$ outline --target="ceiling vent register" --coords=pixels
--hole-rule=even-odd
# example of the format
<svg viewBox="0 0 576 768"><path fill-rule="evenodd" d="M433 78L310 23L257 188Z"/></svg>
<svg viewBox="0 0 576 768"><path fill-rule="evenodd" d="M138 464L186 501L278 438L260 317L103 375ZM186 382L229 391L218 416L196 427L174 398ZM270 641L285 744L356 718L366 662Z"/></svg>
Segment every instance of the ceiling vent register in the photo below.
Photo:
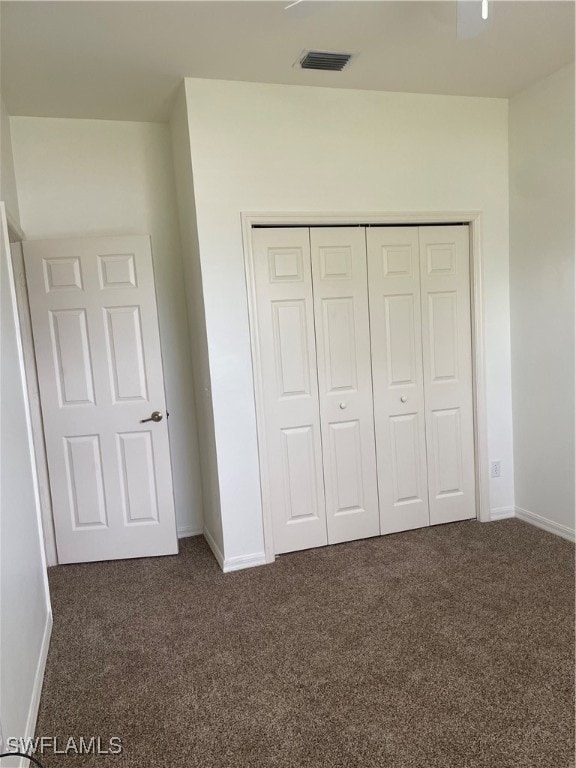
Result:
<svg viewBox="0 0 576 768"><path fill-rule="evenodd" d="M351 58L351 54L343 53L315 51L308 51L300 58L300 68L305 69L328 71L342 71L348 64Z"/></svg>

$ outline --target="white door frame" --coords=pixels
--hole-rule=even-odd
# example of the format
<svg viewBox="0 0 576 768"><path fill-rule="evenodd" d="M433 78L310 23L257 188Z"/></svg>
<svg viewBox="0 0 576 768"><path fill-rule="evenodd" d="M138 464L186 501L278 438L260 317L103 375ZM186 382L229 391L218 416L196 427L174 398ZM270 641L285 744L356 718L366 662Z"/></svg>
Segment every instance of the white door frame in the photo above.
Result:
<svg viewBox="0 0 576 768"><path fill-rule="evenodd" d="M54 530L50 487L49 483L43 423L40 405L39 388L31 326L29 301L23 261L22 244L27 239L20 226L7 214L8 229L11 245L18 245L20 249L18 257L11 255L19 319L19 327L24 356L24 364L27 382L27 396L30 412L42 517L43 541L47 566L53 566L58 564Z"/></svg>
<svg viewBox="0 0 576 768"><path fill-rule="evenodd" d="M371 213L322 212L282 213L259 212L242 213L241 218L247 290L257 430L264 543L266 562L271 564L275 560L272 529L272 512L269 501L267 456L264 425L263 391L261 375L255 276L251 232L253 226L263 225L272 227L295 226L302 227L340 225L360 226L365 225L417 225L465 223L469 225L470 239L470 260L471 292L474 431L476 494L477 519L482 522L490 521L486 404L484 330L483 313L483 265L481 243L482 215L480 211L414 211Z"/></svg>

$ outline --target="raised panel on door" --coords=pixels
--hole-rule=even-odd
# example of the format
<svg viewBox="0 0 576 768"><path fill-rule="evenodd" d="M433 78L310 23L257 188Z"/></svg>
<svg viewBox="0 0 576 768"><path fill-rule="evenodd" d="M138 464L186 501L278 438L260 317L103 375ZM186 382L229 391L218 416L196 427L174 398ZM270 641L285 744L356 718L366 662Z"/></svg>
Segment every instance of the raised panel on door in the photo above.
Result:
<svg viewBox="0 0 576 768"><path fill-rule="evenodd" d="M124 510L125 524L130 525L137 525L145 523L157 523L159 512L154 466L153 432L149 430L117 434L118 458L121 469L122 498Z"/></svg>
<svg viewBox="0 0 576 768"><path fill-rule="evenodd" d="M51 336L50 340L52 348L55 374L58 393L58 400L60 407L95 404L93 376L91 356L88 339L86 309L68 309L66 310L48 310Z"/></svg>
<svg viewBox="0 0 576 768"><path fill-rule="evenodd" d="M438 524L476 517L474 454L470 290L469 265L469 240L468 227L462 226L420 227L420 256L424 378L428 455L428 480L431 524Z"/></svg>
<svg viewBox="0 0 576 768"><path fill-rule="evenodd" d="M319 518L318 477L315 432L313 425L305 425L300 427L285 428L281 430L282 454L282 469L284 480L285 508L286 513L285 520L288 525L314 521Z"/></svg>
<svg viewBox="0 0 576 768"><path fill-rule="evenodd" d="M141 424L154 410L165 413L165 396L150 243L149 238L137 236L39 241L28 241L23 244L42 408L59 563L90 561L177 553L177 543L167 422Z"/></svg>
<svg viewBox="0 0 576 768"><path fill-rule="evenodd" d="M365 237L362 228L312 228L310 232L315 320L318 357L318 375L323 446L323 462L328 534L328 543L337 543L380 534L372 401Z"/></svg>
<svg viewBox="0 0 576 768"><path fill-rule="evenodd" d="M142 326L139 306L104 307L108 361L111 379L112 395L115 402L147 400L147 379L144 354L144 344L142 336Z"/></svg>
<svg viewBox="0 0 576 768"><path fill-rule="evenodd" d="M381 525L382 534L429 526L429 513L427 481L425 420L423 390L418 227L371 227L366 230L370 311L371 350L374 390L374 409Z"/></svg>
<svg viewBox="0 0 576 768"><path fill-rule="evenodd" d="M283 229L267 228L253 230L254 269L256 285L258 350L264 406L264 419L260 433L263 443L260 447L261 472L266 481L273 529L274 549L276 554L324 545L327 541L324 489L322 473L322 450L319 412L309 239L308 228Z"/></svg>
<svg viewBox="0 0 576 768"><path fill-rule="evenodd" d="M74 529L90 527L108 527L108 522L105 497L100 440L98 435L81 435L64 438L64 447L66 462L66 479L68 487L69 509L71 523Z"/></svg>

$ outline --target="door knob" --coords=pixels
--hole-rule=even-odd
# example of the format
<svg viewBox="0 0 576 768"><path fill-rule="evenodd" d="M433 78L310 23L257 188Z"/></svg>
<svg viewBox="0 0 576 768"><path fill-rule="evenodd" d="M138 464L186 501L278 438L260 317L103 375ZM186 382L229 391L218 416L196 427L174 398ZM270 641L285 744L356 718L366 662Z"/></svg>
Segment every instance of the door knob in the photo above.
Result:
<svg viewBox="0 0 576 768"><path fill-rule="evenodd" d="M151 421L156 422L160 422L163 418L163 414L159 411L154 411L149 418L141 420L140 423L145 423Z"/></svg>
<svg viewBox="0 0 576 768"><path fill-rule="evenodd" d="M403 395L402 395L400 399L402 403L406 403L407 401L407 396Z"/></svg>
<svg viewBox="0 0 576 768"><path fill-rule="evenodd" d="M339 408L343 410L347 408L347 403L345 402L340 402L339 404Z"/></svg>

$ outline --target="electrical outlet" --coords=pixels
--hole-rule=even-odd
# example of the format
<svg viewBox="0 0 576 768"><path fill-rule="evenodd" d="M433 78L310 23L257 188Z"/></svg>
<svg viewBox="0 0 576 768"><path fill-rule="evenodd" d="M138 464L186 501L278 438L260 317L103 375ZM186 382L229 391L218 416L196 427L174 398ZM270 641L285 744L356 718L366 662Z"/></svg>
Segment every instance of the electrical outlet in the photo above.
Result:
<svg viewBox="0 0 576 768"><path fill-rule="evenodd" d="M501 462L499 461L493 461L492 463L491 461L490 474L491 478L497 478L501 477Z"/></svg>

